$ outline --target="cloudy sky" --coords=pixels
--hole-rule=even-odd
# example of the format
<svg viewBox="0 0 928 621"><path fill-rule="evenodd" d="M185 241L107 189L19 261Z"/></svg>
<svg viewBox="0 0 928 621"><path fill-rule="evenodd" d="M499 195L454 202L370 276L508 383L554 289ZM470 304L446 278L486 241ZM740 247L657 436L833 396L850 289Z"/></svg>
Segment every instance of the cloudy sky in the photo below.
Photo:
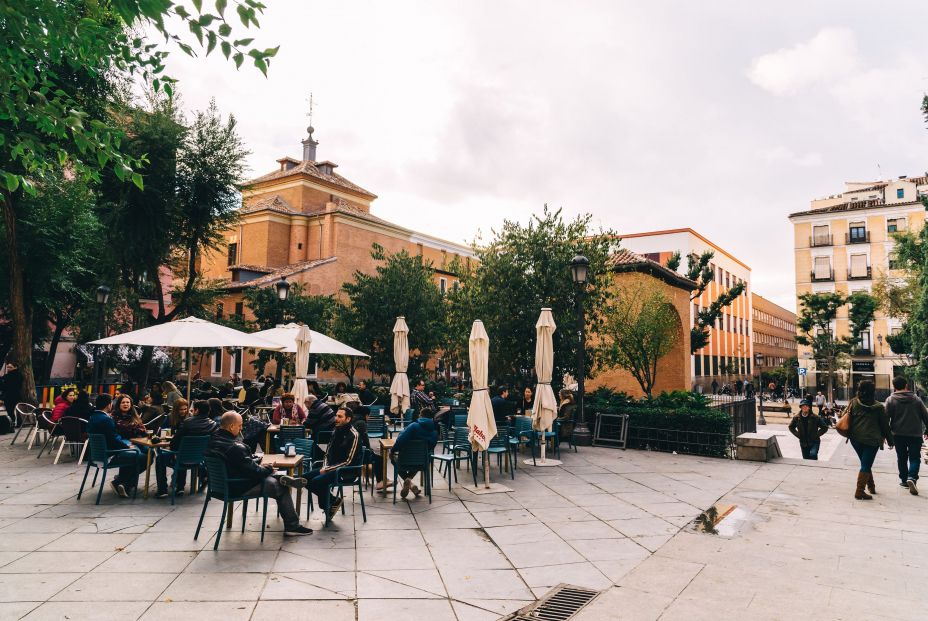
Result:
<svg viewBox="0 0 928 621"><path fill-rule="evenodd" d="M928 5L919 1L834 1L758 3L732 0L560 2L517 1L420 2L271 0L256 38L260 46L282 46L266 78L253 68L238 70L220 57L189 59L174 53L169 64L189 109L202 108L214 96L223 111L235 114L251 152L250 163L254 176L275 170L277 157L300 155L309 93L314 93L319 158L335 161L343 175L379 195L372 212L397 223L455 241L470 241L507 218L525 221L546 203L571 215L590 212L598 224L626 233L666 228L692 227L752 266L754 290L794 309L792 234L786 214L807 208L810 198L841 191L843 181L923 174L928 168L928 133L918 108L928 88Z"/></svg>

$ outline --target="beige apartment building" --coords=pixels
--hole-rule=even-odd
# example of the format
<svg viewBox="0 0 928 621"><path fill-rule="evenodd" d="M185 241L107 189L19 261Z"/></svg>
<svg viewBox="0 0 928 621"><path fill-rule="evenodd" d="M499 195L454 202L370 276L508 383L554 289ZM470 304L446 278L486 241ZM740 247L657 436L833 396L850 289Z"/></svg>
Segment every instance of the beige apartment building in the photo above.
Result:
<svg viewBox="0 0 928 621"><path fill-rule="evenodd" d="M928 176L912 178L902 176L891 181L846 182L844 192L812 201L809 210L793 213L789 218L794 227L795 268L797 296L807 292L838 292L846 295L859 291L870 292L875 281L882 277L894 278L902 275L894 269L893 250L893 232L921 228L925 221L925 210L921 200L928 192ZM900 359L890 351L884 337L901 329L901 322L879 311L870 329L862 334L858 349L852 357L851 369L839 370L839 382L851 390L864 378L876 381L878 389L886 391ZM806 384L810 390L823 387L826 375L819 370L809 348L799 346L800 366L807 369ZM848 308L840 309L834 327L837 337L849 335Z"/></svg>

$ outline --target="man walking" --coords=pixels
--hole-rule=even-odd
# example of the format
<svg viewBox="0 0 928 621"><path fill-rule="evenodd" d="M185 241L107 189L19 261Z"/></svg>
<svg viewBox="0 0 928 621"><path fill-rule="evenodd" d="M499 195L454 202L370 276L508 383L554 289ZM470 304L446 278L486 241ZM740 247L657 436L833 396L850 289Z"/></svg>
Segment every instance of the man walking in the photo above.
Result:
<svg viewBox="0 0 928 621"><path fill-rule="evenodd" d="M790 432L799 439L803 459L812 460L817 460L821 442L819 438L828 431L828 424L819 416L812 413L811 402L805 399L800 402L800 413L793 418L789 425Z"/></svg>
<svg viewBox="0 0 928 621"><path fill-rule="evenodd" d="M815 404L818 409L818 415L821 416L823 412L826 401L825 397L821 391L818 391L815 400Z"/></svg>
<svg viewBox="0 0 928 621"><path fill-rule="evenodd" d="M921 449L928 425L928 411L922 401L909 389L907 379L898 375L892 381L894 392L886 399L885 406L895 440L895 448L897 455L897 464L901 487L907 487L912 495L918 495L917 485Z"/></svg>

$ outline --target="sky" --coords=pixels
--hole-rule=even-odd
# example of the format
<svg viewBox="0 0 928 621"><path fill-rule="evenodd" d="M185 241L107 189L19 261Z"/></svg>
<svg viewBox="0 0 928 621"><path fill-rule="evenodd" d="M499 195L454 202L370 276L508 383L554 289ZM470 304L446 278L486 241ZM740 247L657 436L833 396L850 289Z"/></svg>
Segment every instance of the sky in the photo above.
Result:
<svg viewBox="0 0 928 621"><path fill-rule="evenodd" d="M745 2L741 0L653 1L367 1L265 0L268 7L254 36L259 48L281 45L266 78L247 64L238 71L218 54L200 59L172 53L167 72L177 78L186 110L203 109L213 97L222 112L234 114L249 150L253 177L275 170L281 156L299 157L306 132L309 93L313 93L318 158L336 162L342 175L378 195L371 212L398 224L465 244L499 227L504 218L525 222L547 204L571 216L590 212L597 226L627 233L690 226L752 267L753 290L794 311L793 237L787 214L808 209L810 199L842 191L844 180L868 180L924 174L928 167L928 130L918 108L928 88L928 4L914 0Z"/></svg>

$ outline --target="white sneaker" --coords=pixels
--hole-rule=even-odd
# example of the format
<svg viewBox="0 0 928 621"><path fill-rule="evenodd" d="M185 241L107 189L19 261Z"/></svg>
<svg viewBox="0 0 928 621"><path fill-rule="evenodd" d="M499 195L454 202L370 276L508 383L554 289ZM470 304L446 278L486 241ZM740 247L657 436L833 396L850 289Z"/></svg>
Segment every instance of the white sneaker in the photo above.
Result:
<svg viewBox="0 0 928 621"><path fill-rule="evenodd" d="M408 495L410 491L411 485L411 479L406 478L408 479L404 479L403 485L400 494L401 498L405 499Z"/></svg>
<svg viewBox="0 0 928 621"><path fill-rule="evenodd" d="M918 491L916 481L913 479L908 479L907 486L911 495L918 495Z"/></svg>
<svg viewBox="0 0 928 621"><path fill-rule="evenodd" d="M411 485L411 490L415 497L417 498L421 495L421 491L419 487L415 485Z"/></svg>

